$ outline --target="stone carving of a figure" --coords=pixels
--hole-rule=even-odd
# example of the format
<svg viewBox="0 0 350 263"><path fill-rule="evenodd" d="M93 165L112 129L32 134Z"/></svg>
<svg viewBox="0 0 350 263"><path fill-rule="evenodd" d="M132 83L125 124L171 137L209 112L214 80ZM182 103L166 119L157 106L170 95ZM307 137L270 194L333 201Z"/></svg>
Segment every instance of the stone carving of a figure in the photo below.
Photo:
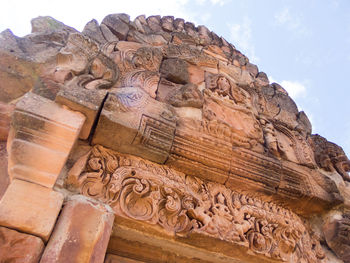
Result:
<svg viewBox="0 0 350 263"><path fill-rule="evenodd" d="M260 122L262 126L266 146L271 154L278 158L281 158L281 156L284 152L283 146L279 144L276 136L276 132L274 128L273 124L264 118L260 118Z"/></svg>

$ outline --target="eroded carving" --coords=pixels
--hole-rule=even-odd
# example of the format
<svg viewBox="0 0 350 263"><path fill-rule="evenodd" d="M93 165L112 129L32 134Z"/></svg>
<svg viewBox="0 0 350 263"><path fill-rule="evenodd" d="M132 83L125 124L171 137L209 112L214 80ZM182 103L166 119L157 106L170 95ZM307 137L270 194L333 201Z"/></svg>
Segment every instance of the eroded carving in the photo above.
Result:
<svg viewBox="0 0 350 263"><path fill-rule="evenodd" d="M55 76L56 76L56 80L63 83L69 80L72 80L74 84L87 89L101 89L110 88L116 81L119 76L119 71L117 66L111 59L101 52L98 45L92 40L77 33L69 34L67 45L61 49L57 56L57 64Z"/></svg>
<svg viewBox="0 0 350 263"><path fill-rule="evenodd" d="M186 176L167 167L159 165L134 157L117 153L100 146L95 146L92 150L85 169L82 174L77 177L77 186L84 195L96 198L111 205L117 215L160 225L169 232L179 235L184 235L196 232L230 242L236 243L249 248L252 252L279 260L293 262L319 262L325 257L316 238L309 234L308 229L297 215L289 210L270 202L231 190L222 185L203 181L196 177Z"/></svg>
<svg viewBox="0 0 350 263"><path fill-rule="evenodd" d="M350 177L348 173L350 170L350 161L344 152L342 148L335 144L326 140L326 139L321 136L316 134L311 136L311 141L312 145L315 155L316 162L319 167L331 172L338 172L342 176L345 181L350 181Z"/></svg>

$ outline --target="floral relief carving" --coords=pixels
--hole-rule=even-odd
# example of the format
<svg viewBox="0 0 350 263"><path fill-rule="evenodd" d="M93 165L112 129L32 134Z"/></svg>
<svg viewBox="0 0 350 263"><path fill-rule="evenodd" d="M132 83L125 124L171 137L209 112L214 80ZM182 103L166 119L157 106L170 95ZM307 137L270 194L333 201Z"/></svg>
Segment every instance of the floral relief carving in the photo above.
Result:
<svg viewBox="0 0 350 263"><path fill-rule="evenodd" d="M196 232L247 247L256 254L283 261L294 262L319 262L324 258L324 254L317 239L308 233L308 229L300 218L291 211L271 202L267 202L248 195L231 190L220 184L209 182L205 182L198 178L184 175L165 166L152 163L136 157L120 154L96 144L92 150L87 160L85 170L76 178L77 186L83 194L98 199L111 205L117 215L161 226L171 233L178 235L184 235Z"/></svg>

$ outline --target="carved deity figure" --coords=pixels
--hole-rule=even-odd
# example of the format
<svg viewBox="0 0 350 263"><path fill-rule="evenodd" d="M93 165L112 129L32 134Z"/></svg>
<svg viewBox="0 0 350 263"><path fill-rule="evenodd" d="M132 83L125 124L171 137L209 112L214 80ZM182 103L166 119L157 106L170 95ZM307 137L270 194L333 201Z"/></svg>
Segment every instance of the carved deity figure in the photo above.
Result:
<svg viewBox="0 0 350 263"><path fill-rule="evenodd" d="M216 93L217 93L222 96L228 96L233 99L231 93L231 86L228 79L227 78L223 76L219 76L219 78L217 80Z"/></svg>
<svg viewBox="0 0 350 263"><path fill-rule="evenodd" d="M238 86L226 76L219 74L217 75L211 75L206 77L206 85L207 89L204 90L204 96L203 115L207 120L225 124L229 126L233 133L234 140L238 143L244 142L247 146L245 147L253 147L256 143L258 141L262 143L262 134L261 129L252 109L252 104L250 94L246 91Z"/></svg>
<svg viewBox="0 0 350 263"><path fill-rule="evenodd" d="M250 97L250 95L245 91L240 88L233 83L231 83L229 79L223 75L216 75L211 81L210 87L209 89L219 95L223 97L228 97L234 104L241 105L247 108L251 108Z"/></svg>
<svg viewBox="0 0 350 263"><path fill-rule="evenodd" d="M262 126L266 146L271 154L278 158L281 158L283 154L284 156L284 151L283 146L278 143L278 140L276 136L276 132L274 128L273 124L264 118L260 118L260 122Z"/></svg>

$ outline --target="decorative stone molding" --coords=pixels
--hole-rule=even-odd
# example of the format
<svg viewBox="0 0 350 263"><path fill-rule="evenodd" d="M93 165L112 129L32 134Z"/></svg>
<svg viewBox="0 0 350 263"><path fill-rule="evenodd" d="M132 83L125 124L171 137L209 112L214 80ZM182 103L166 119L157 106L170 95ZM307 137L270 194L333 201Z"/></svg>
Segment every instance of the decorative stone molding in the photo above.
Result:
<svg viewBox="0 0 350 263"><path fill-rule="evenodd" d="M248 247L250 251L275 259L290 262L318 262L325 256L317 239L310 234L308 228L296 214L274 203L231 190L220 184L203 181L197 177L187 176L170 168L149 162L136 157L120 154L100 146L92 147L91 153L83 157L86 162L83 172L78 176L71 175L70 182L75 182L75 186L84 195L95 198L109 204L117 215L161 226L170 233L183 236L190 232L195 232ZM76 164L80 166L85 162L80 161Z"/></svg>

